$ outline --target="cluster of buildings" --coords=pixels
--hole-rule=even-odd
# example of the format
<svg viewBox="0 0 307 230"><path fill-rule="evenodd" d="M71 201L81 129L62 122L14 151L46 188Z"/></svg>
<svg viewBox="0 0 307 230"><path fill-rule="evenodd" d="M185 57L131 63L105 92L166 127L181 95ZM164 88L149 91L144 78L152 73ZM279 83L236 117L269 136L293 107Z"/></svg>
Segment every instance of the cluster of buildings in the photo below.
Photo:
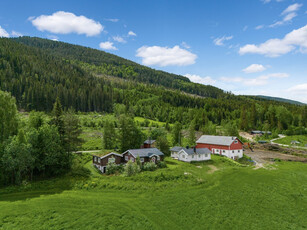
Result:
<svg viewBox="0 0 307 230"><path fill-rule="evenodd" d="M239 138L230 136L222 136L202 135L196 142L196 146L191 148L187 147L186 148L182 147L176 146L170 149L171 153L171 157L180 161L188 162L197 161L205 161L211 159L211 154L215 154L222 155L235 160L243 157L243 142ZM107 164L109 163L122 164L126 164L129 160L135 162L137 157L141 158L140 159L141 163L150 162L157 163L164 160L164 155L159 149L155 148L155 140L146 140L140 149L132 149L128 150L121 154L115 153L112 152L106 155L102 156L93 156L93 165L97 168L103 173L105 173Z"/></svg>

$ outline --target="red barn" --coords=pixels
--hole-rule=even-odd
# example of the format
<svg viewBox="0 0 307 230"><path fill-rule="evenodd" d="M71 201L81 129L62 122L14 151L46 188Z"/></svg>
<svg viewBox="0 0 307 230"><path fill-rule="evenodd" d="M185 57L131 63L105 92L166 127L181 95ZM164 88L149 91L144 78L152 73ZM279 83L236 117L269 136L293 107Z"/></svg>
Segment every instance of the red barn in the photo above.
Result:
<svg viewBox="0 0 307 230"><path fill-rule="evenodd" d="M196 142L196 148L208 148L212 153L213 154L217 154L226 156L229 158L233 159L237 159L243 157L243 143L239 138L230 136L220 136L206 135L202 135Z"/></svg>

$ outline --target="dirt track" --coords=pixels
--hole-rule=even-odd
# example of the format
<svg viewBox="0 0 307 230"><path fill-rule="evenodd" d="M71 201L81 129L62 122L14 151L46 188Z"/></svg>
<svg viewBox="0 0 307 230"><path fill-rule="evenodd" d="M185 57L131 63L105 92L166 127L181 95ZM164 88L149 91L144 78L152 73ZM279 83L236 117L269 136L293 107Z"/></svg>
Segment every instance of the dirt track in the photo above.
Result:
<svg viewBox="0 0 307 230"><path fill-rule="evenodd" d="M245 154L253 159L256 163L256 164L260 164L269 163L273 161L273 160L277 158L286 161L294 161L303 162L307 163L307 158L297 156L293 155L280 153L278 152L265 150L259 149L254 149L254 152L250 152L252 151L248 149L245 149L244 154Z"/></svg>

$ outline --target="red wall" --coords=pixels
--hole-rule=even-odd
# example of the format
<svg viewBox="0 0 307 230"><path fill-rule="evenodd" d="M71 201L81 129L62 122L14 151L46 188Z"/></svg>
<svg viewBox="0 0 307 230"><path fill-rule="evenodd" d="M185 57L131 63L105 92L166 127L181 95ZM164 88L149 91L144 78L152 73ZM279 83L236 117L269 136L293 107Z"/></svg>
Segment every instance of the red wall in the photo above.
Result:
<svg viewBox="0 0 307 230"><path fill-rule="evenodd" d="M238 143L235 144L234 142L229 146L231 147L227 146L219 145L207 144L201 143L197 143L196 148L208 148L211 152L212 150L212 148L219 149L230 150L228 149L233 150L238 150L243 148L243 146L241 142L239 140Z"/></svg>

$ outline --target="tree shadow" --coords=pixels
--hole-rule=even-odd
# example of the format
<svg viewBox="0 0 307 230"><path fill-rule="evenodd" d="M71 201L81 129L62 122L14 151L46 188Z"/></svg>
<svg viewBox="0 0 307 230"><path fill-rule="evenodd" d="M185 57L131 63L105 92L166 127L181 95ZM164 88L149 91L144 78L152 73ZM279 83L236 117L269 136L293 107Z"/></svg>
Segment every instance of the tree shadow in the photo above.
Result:
<svg viewBox="0 0 307 230"><path fill-rule="evenodd" d="M8 186L9 187L0 188L0 202L4 201L9 202L21 201L41 197L39 196L54 195L59 194L65 191L72 190L77 182L87 180L90 176L86 174L81 175L70 172L64 175L52 178L45 179L37 181L33 181L33 182L20 185Z"/></svg>

